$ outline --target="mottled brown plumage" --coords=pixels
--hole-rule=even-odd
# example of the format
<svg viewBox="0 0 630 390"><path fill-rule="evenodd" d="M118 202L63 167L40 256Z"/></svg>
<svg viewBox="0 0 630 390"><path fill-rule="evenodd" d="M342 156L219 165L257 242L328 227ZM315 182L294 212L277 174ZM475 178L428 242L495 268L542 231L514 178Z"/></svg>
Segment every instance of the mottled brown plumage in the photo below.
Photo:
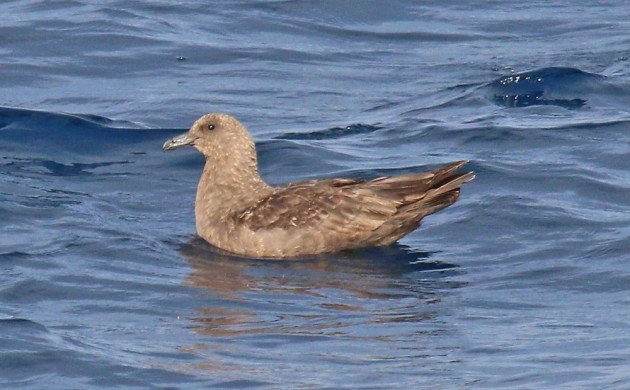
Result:
<svg viewBox="0 0 630 390"><path fill-rule="evenodd" d="M288 258L369 246L378 246L391 244L418 227L424 217L452 204L458 199L461 185L472 180L474 176L473 172L455 173L468 161L458 161L428 172L407 174L370 180L337 179L304 181L272 188L259 177L254 143L244 126L237 119L225 114L208 114L196 121L188 132L167 141L163 148L167 150L191 144L207 157L197 191L195 210L197 233L209 243L229 252L249 257Z"/></svg>

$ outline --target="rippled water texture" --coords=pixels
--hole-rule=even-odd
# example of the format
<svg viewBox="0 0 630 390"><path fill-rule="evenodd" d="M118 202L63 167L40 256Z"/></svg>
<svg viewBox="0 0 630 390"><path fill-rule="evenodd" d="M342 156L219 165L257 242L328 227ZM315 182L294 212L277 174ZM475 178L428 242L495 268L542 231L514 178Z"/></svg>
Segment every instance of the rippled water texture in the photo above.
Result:
<svg viewBox="0 0 630 390"><path fill-rule="evenodd" d="M393 388L630 388L630 79L628 5L624 0L588 7L563 2L473 3L256 1L205 2L201 1L4 1L0 8L0 387L59 388L146 387ZM210 111L230 112L246 122L258 143L262 174L272 183L331 176L367 177L426 169L448 161L469 158L478 178L464 188L459 203L427 219L422 227L392 247L356 251L291 262L247 260L221 254L194 237L193 200L202 160L192 149L163 154L161 143Z"/></svg>

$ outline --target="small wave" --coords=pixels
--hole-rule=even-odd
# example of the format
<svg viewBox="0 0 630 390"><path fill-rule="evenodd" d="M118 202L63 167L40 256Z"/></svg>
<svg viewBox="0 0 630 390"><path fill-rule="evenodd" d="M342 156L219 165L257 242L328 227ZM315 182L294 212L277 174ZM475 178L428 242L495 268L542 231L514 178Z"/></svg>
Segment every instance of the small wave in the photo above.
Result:
<svg viewBox="0 0 630 390"><path fill-rule="evenodd" d="M118 120L113 120L102 116L89 114L56 113L38 110L0 106L0 129L7 127L12 124L16 124L24 125L32 123L39 124L38 129L50 123L55 123L80 124L86 122L103 127L117 128L139 129L143 127L133 122Z"/></svg>
<svg viewBox="0 0 630 390"><path fill-rule="evenodd" d="M108 162L87 164L75 163L67 165L58 163L54 161L46 160L41 162L41 165L50 171L50 173L56 176L70 176L89 175L93 175L92 169L93 170L100 167L107 167L113 165L124 164L128 164L129 161Z"/></svg>
<svg viewBox="0 0 630 390"><path fill-rule="evenodd" d="M564 67L549 67L540 69L501 77L486 86L490 100L499 105L509 107L524 107L536 105L553 105L575 110L585 105L587 101L585 97L596 85L606 78L600 75L583 71L579 69Z"/></svg>
<svg viewBox="0 0 630 390"><path fill-rule="evenodd" d="M41 171L41 168L45 168L46 172L54 176L68 176L91 175L97 174L93 170L103 167L109 167L115 165L120 165L129 164L129 161L112 161L93 163L72 163L66 164L47 159L42 159L12 158L4 157L2 163L0 163L0 173L7 173L13 176L20 176L22 173L31 172L31 173ZM63 193L63 190L54 189L46 191ZM70 192L71 195L77 195L77 192ZM102 175L112 175L112 173L105 173Z"/></svg>
<svg viewBox="0 0 630 390"><path fill-rule="evenodd" d="M127 164L129 156L145 153L149 151L161 151L161 145L165 139L182 130L176 129L147 129L131 122L114 120L101 116L58 113L7 107L0 107L0 151L11 157L13 161L21 162L30 161L36 165L42 166L51 172L66 175L81 174L88 170L109 165Z"/></svg>
<svg viewBox="0 0 630 390"><path fill-rule="evenodd" d="M354 124L344 127L336 127L318 131L299 133L295 132L285 133L277 137L278 139L297 140L320 140L341 138L356 135L368 134L377 131L383 127L364 124L358 124Z"/></svg>
<svg viewBox="0 0 630 390"><path fill-rule="evenodd" d="M298 140L274 139L257 143L257 148L260 165L263 176L267 176L266 173L274 172L275 180L271 181L282 183L295 180L306 172L313 176L318 176L335 169L342 167L349 161L353 160L353 157L347 154L334 151L322 146L316 145L312 143L302 143ZM313 164L313 161L318 161L318 164ZM291 160L291 164L286 163Z"/></svg>
<svg viewBox="0 0 630 390"><path fill-rule="evenodd" d="M408 31L384 30L360 28L351 28L319 23L304 23L305 26L313 30L341 37L346 39L359 38L369 40L410 41L417 42L460 42L473 41L482 38L482 35L474 34L445 33L429 31Z"/></svg>
<svg viewBox="0 0 630 390"><path fill-rule="evenodd" d="M0 328L2 331L4 333L17 330L23 332L27 329L32 332L41 332L48 333L48 329L43 325L37 322L28 319L22 318L2 318L0 321Z"/></svg>

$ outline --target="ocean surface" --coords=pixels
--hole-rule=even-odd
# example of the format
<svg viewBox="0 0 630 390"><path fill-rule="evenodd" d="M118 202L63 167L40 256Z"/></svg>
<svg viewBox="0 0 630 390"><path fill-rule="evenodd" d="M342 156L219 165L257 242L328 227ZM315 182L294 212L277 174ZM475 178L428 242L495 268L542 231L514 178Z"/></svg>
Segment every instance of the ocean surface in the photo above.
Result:
<svg viewBox="0 0 630 390"><path fill-rule="evenodd" d="M0 388L231 388L630 389L630 8L624 0L603 1L587 6L565 1L505 2L339 1L150 1L23 0L0 2ZM478 178L463 188L460 202L426 219L422 227L394 245L285 262L229 257L195 238L194 195L203 160L192 148L166 153L160 149L164 140L187 129L197 117L209 112L229 112L243 121L257 140L262 176L273 184L320 177L367 177L425 170L450 161L468 159Z"/></svg>

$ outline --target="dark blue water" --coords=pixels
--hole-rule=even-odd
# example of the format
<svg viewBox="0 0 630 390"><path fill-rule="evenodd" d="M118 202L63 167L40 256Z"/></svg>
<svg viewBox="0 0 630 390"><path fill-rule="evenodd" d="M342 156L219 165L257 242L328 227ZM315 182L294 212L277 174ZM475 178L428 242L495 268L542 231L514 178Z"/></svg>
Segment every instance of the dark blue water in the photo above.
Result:
<svg viewBox="0 0 630 390"><path fill-rule="evenodd" d="M1 2L0 8L0 388L192 387L335 388L630 388L630 60L629 8L626 1L599 2L595 7L561 2L388 2L228 1L210 5L202 1L27 1ZM193 149L163 154L161 144L206 112L228 112L243 120L257 139L263 176L272 183L331 176L367 177L420 170L453 160L469 159L478 179L465 187L457 204L427 219L422 227L394 246L323 256L292 263L229 258L194 238L193 200L202 161Z"/></svg>

